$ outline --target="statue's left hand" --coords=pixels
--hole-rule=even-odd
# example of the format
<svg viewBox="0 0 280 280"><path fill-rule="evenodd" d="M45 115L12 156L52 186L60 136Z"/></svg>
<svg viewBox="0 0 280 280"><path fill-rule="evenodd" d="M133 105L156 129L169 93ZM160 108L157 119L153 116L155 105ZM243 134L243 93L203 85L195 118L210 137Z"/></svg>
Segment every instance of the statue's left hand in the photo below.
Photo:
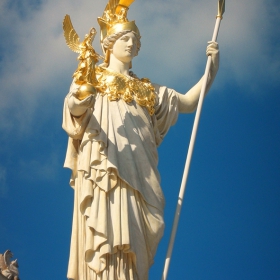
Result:
<svg viewBox="0 0 280 280"><path fill-rule="evenodd" d="M211 56L211 64L210 73L210 77L212 80L215 76L218 70L219 66L219 47L218 43L213 41L209 41L206 50L206 54L207 56Z"/></svg>

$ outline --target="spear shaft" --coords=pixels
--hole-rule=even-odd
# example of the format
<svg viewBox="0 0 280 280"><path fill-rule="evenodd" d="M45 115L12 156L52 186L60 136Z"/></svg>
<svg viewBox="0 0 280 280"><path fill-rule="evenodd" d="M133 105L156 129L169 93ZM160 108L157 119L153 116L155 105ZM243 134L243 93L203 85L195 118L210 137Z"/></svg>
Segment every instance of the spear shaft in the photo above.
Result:
<svg viewBox="0 0 280 280"><path fill-rule="evenodd" d="M201 90L198 104L194 122L190 141L184 171L181 184L180 190L178 198L177 206L174 219L173 226L168 249L166 257L165 264L162 277L162 280L166 280L171 259L172 252L174 244L176 234L183 201L190 165L195 143L197 132L199 122L203 103L205 95L207 84L207 80L209 75L211 63L211 58L212 57L208 56L204 77ZM214 30L212 38L212 42L217 40L220 23L223 17L223 14L225 10L225 0L219 0L218 5L218 14L216 17L216 21Z"/></svg>

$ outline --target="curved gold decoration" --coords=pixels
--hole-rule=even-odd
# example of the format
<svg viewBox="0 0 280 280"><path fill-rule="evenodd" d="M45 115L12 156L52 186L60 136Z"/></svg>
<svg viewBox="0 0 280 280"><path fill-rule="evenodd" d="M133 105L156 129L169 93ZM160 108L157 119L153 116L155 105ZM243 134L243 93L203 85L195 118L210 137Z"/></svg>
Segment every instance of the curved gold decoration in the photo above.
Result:
<svg viewBox="0 0 280 280"><path fill-rule="evenodd" d="M140 36L139 33L138 27L136 26L135 21L129 21L131 22L118 23L114 25L108 30L107 34L108 36L125 30L129 30L133 31Z"/></svg>

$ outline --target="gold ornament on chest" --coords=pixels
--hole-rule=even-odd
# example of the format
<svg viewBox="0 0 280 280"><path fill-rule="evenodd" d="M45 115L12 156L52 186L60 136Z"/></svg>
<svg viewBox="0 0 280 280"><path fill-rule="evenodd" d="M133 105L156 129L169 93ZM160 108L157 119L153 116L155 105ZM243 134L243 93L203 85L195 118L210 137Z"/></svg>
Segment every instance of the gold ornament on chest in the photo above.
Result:
<svg viewBox="0 0 280 280"><path fill-rule="evenodd" d="M150 115L153 115L155 110L154 109L155 101L156 99L155 90L151 83L149 79L145 78L141 79L126 76L116 72L111 71L105 68L100 67L96 67L96 76L98 81L98 85L96 87L102 95L107 95L110 101L116 101L121 99L128 103L132 102L133 100L140 105L147 108Z"/></svg>

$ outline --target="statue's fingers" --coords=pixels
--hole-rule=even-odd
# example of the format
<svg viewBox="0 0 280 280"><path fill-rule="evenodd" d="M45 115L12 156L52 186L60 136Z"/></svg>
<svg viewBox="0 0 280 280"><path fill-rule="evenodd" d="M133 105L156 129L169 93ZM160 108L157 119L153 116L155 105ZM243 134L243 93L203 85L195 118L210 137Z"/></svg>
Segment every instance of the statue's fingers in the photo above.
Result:
<svg viewBox="0 0 280 280"><path fill-rule="evenodd" d="M218 42L214 41L208 41L207 44L210 45L210 44L213 45L218 46Z"/></svg>
<svg viewBox="0 0 280 280"><path fill-rule="evenodd" d="M208 44L207 49L213 49L213 51L218 51L219 50L219 46L217 42L209 41Z"/></svg>
<svg viewBox="0 0 280 280"><path fill-rule="evenodd" d="M210 48L206 50L206 55L208 56L217 55L219 51L216 49Z"/></svg>

